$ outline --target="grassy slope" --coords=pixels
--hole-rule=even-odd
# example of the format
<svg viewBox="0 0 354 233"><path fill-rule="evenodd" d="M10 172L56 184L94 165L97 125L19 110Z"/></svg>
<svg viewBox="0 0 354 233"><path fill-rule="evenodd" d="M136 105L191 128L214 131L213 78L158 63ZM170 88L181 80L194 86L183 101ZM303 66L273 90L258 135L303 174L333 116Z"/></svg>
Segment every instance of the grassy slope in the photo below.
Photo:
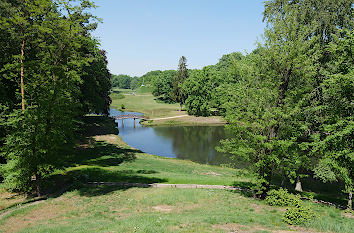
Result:
<svg viewBox="0 0 354 233"><path fill-rule="evenodd" d="M145 114L151 118L163 117L167 117L187 114L184 112L179 111L179 105L175 104L159 103L154 100L156 98L145 88L142 90L139 89L135 91L122 89L117 89L111 94L112 102L111 107L116 109L120 109L123 103L127 111L132 111L141 112ZM120 95L116 93L118 92L126 96L123 99L117 98ZM130 95L133 91L136 95Z"/></svg>
<svg viewBox="0 0 354 233"><path fill-rule="evenodd" d="M179 104L169 104L162 102L156 101L156 97L153 96L150 89L146 87L142 87L138 89L133 91L125 89L115 89L111 95L112 101L111 107L116 109L120 109L123 103L125 107L125 111L141 112L148 116L150 119L184 115L188 115L186 111L179 111L180 107ZM176 118L170 119L158 120L151 122L146 121L142 124L146 125L206 125L216 125L225 123L220 117L216 116L210 117L205 117L185 116L187 117ZM134 95L130 94L133 92L136 94Z"/></svg>
<svg viewBox="0 0 354 233"><path fill-rule="evenodd" d="M36 205L28 206L14 211L0 220L0 231L7 232L159 232L268 232L275 230L315 231L351 232L354 227L354 219L345 217L340 210L310 203L319 217L305 226L293 228L281 221L281 217L285 209L281 208L266 206L263 201L248 198L238 193L223 190L185 189L163 188L159 189L106 187L102 186L94 187L78 185L77 187L56 198L49 199ZM73 154L73 159L67 161L67 167L53 174L52 178L76 181L110 181L186 183L215 184L228 184L235 183L247 185L253 180L247 173L240 170L222 168L173 159L165 159L160 157L144 154L127 147L114 132L114 125L106 119L94 117L90 117L88 122L92 127L86 132L93 137L78 148Z"/></svg>

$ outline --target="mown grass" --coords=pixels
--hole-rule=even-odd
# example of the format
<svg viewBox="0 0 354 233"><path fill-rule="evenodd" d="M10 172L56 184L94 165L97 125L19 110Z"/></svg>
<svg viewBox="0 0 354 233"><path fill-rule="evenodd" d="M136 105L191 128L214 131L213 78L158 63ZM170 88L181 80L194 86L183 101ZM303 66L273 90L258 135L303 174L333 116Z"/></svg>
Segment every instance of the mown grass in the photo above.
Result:
<svg viewBox="0 0 354 233"><path fill-rule="evenodd" d="M120 89L114 89L111 95L112 101L111 107L116 109L120 109L122 104L125 106L125 111L140 112L151 118L166 117L187 114L184 112L179 111L179 104L170 104L161 102L157 102L155 97L151 94L150 89L146 88L141 88L136 90ZM122 93L126 98L121 98ZM132 92L136 93L133 96Z"/></svg>
<svg viewBox="0 0 354 233"><path fill-rule="evenodd" d="M263 201L247 198L239 194L228 191L218 190L184 189L165 188L157 189L132 188L128 189L120 189L116 187L109 187L99 186L97 187L85 187L69 192L58 198L48 200L42 203L19 210L0 220L1 230L5 232L240 232L271 232L277 230L291 230L300 232L319 231L341 232L350 233L354 227L354 221L342 215L341 211L333 208L324 207L312 204L318 215L316 219L300 227L292 227L284 223L281 219L284 209L276 207L266 206Z"/></svg>
<svg viewBox="0 0 354 233"><path fill-rule="evenodd" d="M264 201L246 197L241 193L222 190L194 189L159 188L124 188L117 186L90 186L85 184L89 181L97 181L134 182L151 183L155 182L170 183L221 184L229 185L234 184L239 186L250 187L253 183L253 178L247 171L199 164L187 161L163 158L142 153L127 146L115 133L114 123L102 117L89 116L87 120L89 127L86 132L89 137L68 156L63 167L47 178L47 187L53 187L59 181L65 181L76 185L62 195L42 202L36 205L28 205L0 217L0 231L5 232L268 232L284 230L289 230L301 232L317 231L326 232L353 232L354 226L354 219L347 216L341 210L308 202L306 204L311 205L317 216L313 221L299 227L292 227L280 220L286 208L266 206Z"/></svg>
<svg viewBox="0 0 354 233"><path fill-rule="evenodd" d="M140 112L144 114L151 119L185 115L187 115L187 111L180 111L180 107L179 104L171 104L163 102L159 100L151 94L151 88L147 87L141 87L135 90L125 89L114 89L111 94L112 102L111 107L122 111L135 112ZM149 126L158 125L218 125L227 123L220 116L204 117L187 116L178 118L149 121L142 122L142 124ZM124 105L124 109L121 109L122 105Z"/></svg>

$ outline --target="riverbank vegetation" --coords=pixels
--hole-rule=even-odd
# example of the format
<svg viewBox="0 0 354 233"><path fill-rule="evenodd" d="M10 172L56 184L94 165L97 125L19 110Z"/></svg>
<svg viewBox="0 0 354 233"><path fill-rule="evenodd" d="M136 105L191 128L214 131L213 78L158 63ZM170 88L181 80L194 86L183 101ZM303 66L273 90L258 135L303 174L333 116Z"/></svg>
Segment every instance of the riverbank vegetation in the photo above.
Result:
<svg viewBox="0 0 354 233"><path fill-rule="evenodd" d="M353 144L354 43L352 0L294 1L273 0L265 2L264 20L267 25L263 39L254 51L247 54L237 52L223 56L217 64L200 69L188 70L186 57L181 58L178 70L152 71L139 78L121 75L112 77L108 70L105 52L91 34L100 20L91 14L94 4L88 0L74 1L6 1L0 1L0 132L1 160L0 173L2 181L0 188L0 230L8 232L89 231L197 232L254 231L314 231L351 232L354 227L352 208L354 153ZM244 160L250 165L245 169L235 169L234 163L218 167L149 155L128 146L120 138L113 120L107 117L110 108L141 112L153 119L149 124L188 124L196 120L224 118L231 136L223 141L218 150L231 156L236 161ZM93 185L90 182L109 182L232 185L248 191L238 192L219 190L132 188L119 186ZM347 214L337 208L311 203L312 197L347 207ZM43 196L45 200L38 202L30 198ZM34 202L21 208L16 205ZM111 91L111 78L115 88ZM289 227L290 223L302 227ZM309 201L299 201L306 196ZM187 113L193 116L179 117Z"/></svg>
<svg viewBox="0 0 354 233"><path fill-rule="evenodd" d="M131 232L166 232L170 231L179 232L226 232L235 231L258 232L288 231L295 232L311 231L351 232L354 222L349 215L336 208L324 206L305 201L305 206L310 207L317 217L304 223L299 227L289 226L282 219L286 212L285 208L274 204L268 206L267 201L252 198L252 193L234 191L207 189L145 188L98 185L87 185L91 182L123 182L152 184L156 182L163 183L180 183L234 185L248 189L257 183L254 176L246 170L197 164L193 162L166 158L145 154L126 145L117 134L114 122L110 119L100 116L89 116L85 118L86 126L85 133L87 138L79 143L69 154L68 159L63 167L54 171L46 180L45 190L66 190L64 194L57 194L52 198L39 202L5 209L0 214L0 230L7 232L51 232L55 231L68 232L97 232L108 231ZM23 196L3 192L0 196L0 203L3 208L16 202L20 204L23 200Z"/></svg>
<svg viewBox="0 0 354 233"><path fill-rule="evenodd" d="M182 83L174 84L174 79L167 71L158 73L150 84L157 95L166 100L178 102L184 105L187 112L192 115L201 116L222 115L228 123L227 128L234 133L232 137L223 141L219 151L243 158L252 164L251 168L258 176L259 185L257 189L260 197L265 198L270 188L273 176L280 175L291 182L298 191L302 190L301 180L309 175L325 182L341 182L348 197L348 209L352 209L354 156L353 151L353 98L354 86L353 35L352 1L345 0L338 2L327 0L318 2L310 1L285 1L275 0L265 2L264 21L267 25L264 33L264 37L255 50L248 54L234 53L223 56L216 65L208 66L200 70L189 70L187 77ZM173 89L176 85L182 91L180 101L173 98Z"/></svg>

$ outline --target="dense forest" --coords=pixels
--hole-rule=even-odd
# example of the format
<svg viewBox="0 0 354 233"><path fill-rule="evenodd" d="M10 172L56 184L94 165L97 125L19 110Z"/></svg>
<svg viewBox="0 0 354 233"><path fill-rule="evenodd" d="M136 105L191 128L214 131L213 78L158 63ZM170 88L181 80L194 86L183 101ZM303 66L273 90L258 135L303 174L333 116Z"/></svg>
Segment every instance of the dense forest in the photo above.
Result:
<svg viewBox="0 0 354 233"><path fill-rule="evenodd" d="M108 114L110 102L110 78L105 51L99 49L99 42L91 36L90 32L96 28L98 19L90 13L90 9L96 6L88 0L74 1L60 1L44 0L34 1L12 0L1 0L0 5L0 46L1 50L0 63L0 136L1 156L3 164L0 170L3 181L7 188L11 190L29 192L34 190L41 195L41 179L51 172L63 162L65 150L73 146L76 137L80 135L83 116L88 113Z"/></svg>
<svg viewBox="0 0 354 233"><path fill-rule="evenodd" d="M353 52L354 46L353 19L353 2L349 0L333 1L329 0L317 1L296 1L274 0L265 2L264 21L267 26L264 33L264 39L252 53L244 54L237 52L223 56L216 65L207 66L203 68L185 71L187 59L182 57L177 71L153 71L144 75L145 82L152 87L154 95L168 102L177 102L184 105L189 114L199 116L222 115L228 122L227 128L234 134L232 138L222 141L222 145L218 150L243 158L252 164L252 169L257 175L259 184L257 189L260 197L264 197L269 190L274 176L279 175L285 180L292 182L298 191L302 190L301 181L304 177L311 176L326 182L340 181L343 185L343 190L348 196L348 207L352 209L354 154L353 150L354 124L353 118L354 68Z"/></svg>

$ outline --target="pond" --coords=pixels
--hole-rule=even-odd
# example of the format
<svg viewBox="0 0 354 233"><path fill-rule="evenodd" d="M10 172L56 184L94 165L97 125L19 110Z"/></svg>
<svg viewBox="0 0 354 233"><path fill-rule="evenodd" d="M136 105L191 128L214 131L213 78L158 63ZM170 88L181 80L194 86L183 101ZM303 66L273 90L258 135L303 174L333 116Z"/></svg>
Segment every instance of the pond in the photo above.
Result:
<svg viewBox="0 0 354 233"><path fill-rule="evenodd" d="M215 165L228 164L232 162L229 156L219 152L217 152L215 148L220 145L220 140L227 138L227 133L223 126L149 126L149 127L140 125L138 118L136 121L134 127L134 119L124 119L124 126L121 120L116 120L117 124L118 124L119 134L125 142L129 145L146 153L167 157L190 160L198 163ZM141 113L131 112L121 112L111 108L110 115L113 116L124 114L137 114L142 115Z"/></svg>

